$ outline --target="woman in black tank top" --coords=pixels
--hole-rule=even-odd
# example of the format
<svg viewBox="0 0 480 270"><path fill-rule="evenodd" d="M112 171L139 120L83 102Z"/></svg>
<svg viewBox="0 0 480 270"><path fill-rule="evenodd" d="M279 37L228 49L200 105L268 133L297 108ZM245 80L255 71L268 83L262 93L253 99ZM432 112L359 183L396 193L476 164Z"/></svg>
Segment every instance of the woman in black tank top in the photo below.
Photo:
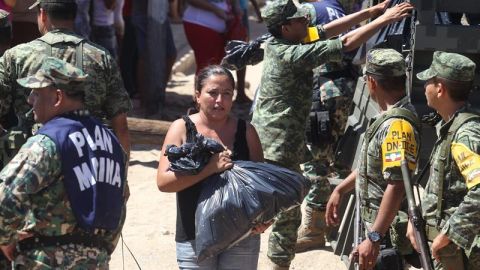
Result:
<svg viewBox="0 0 480 270"><path fill-rule="evenodd" d="M164 192L177 192L177 222L176 226L177 260L180 269L222 269L222 266L226 266L230 269L256 269L260 244L259 235L250 236L217 256L198 263L194 252L195 238L195 213L201 188L202 181L212 174L224 171L232 167L232 160L240 160L263 161L263 154L259 138L253 126L243 120L237 119L229 115L233 102L234 79L230 72L221 66L209 66L198 73L195 83L195 99L199 113L184 117L173 122L167 133L162 151L164 152L167 145L173 144L178 146L186 142L190 142L197 132L221 142L228 150L213 156L204 169L198 175L182 175L168 170L169 162L166 156L161 155L157 177L157 184L159 189ZM260 232L264 230L264 226L253 229Z"/></svg>

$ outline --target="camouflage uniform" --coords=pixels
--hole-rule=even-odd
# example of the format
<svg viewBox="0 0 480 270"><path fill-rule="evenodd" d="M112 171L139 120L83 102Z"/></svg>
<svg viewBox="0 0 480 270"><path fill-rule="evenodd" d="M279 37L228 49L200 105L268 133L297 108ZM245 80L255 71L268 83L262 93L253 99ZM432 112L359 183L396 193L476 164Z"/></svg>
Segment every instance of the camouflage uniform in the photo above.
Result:
<svg viewBox="0 0 480 270"><path fill-rule="evenodd" d="M435 269L480 269L480 228L478 224L480 217L479 203L480 199L480 178L477 173L480 168L480 120L476 118L462 124L457 130L450 146L446 146L448 157L445 162L440 160L442 147L446 142L450 127L462 113L473 111L467 103L447 122L442 120L437 126L437 132L438 138L434 146L430 160L431 167L430 174L422 201L423 215L427 224L426 229L428 238L431 242L440 232L444 234L453 242L439 251L440 263L435 262ZM448 79L467 82L472 81L474 77L475 65L471 60L459 54L447 53L436 51L434 55L431 67L425 71L417 74L418 79L425 81L437 76ZM438 212L438 205L439 197L442 198L441 213ZM439 183L443 177L443 191L440 195ZM466 254L467 260L466 266L463 258Z"/></svg>
<svg viewBox="0 0 480 270"><path fill-rule="evenodd" d="M335 149L337 145L339 138L343 135L350 110L356 81L355 75L351 74L349 65L347 61L326 63L314 69L314 96L319 96L322 106L329 111L330 132L329 136L331 136L329 143L321 143L321 145L312 144L308 145L310 151L314 159L303 164L304 175L314 180L309 193L305 198L307 206L324 211L331 192L329 180L328 182L327 175L341 174L344 178L351 171L346 168L334 167ZM302 5L310 11L311 16L315 15L315 24L324 24L344 16L346 12L336 5L339 1L325 1L321 3L306 3ZM329 13L328 8L335 11ZM307 123L307 129L311 128ZM316 14L318 13L327 13L325 14Z"/></svg>
<svg viewBox="0 0 480 270"><path fill-rule="evenodd" d="M342 57L342 44L340 40L321 41L305 45L291 42L283 39L274 37L266 43L261 83L257 95L252 121L259 134L264 153L265 159L296 171L300 171L300 164L309 160L305 140L305 126L312 102L311 93L313 85L313 68L318 66L328 61L340 61ZM269 241L268 257L276 264L282 266L288 266L294 257L298 226L302 220L299 206L289 211L280 214L273 226ZM304 16L305 11L301 9L297 10L292 1L283 0L270 2L264 9L262 15L268 28L282 23L287 19ZM325 37L324 29L320 25L318 28L321 38Z"/></svg>
<svg viewBox="0 0 480 270"><path fill-rule="evenodd" d="M30 137L10 163L0 173L0 245L6 245L17 240L17 231L22 230L40 236L58 236L85 233L78 225L65 189L64 178L62 171L62 162L55 141L44 135L35 135ZM123 211L121 221L116 230L112 231L96 229L95 234L107 243L105 247L89 247L79 244L68 244L57 246L36 247L19 253L14 259L14 269L108 269L109 255L114 249L119 237L125 217L125 211ZM56 58L47 57L38 73L32 76L17 81L26 87L41 88L54 84L60 89L71 92L83 89L83 85L67 87L75 82L82 82L86 77L82 71ZM72 112L79 115L88 115L88 110L77 110ZM44 70L54 71L45 76Z"/></svg>
<svg viewBox="0 0 480 270"><path fill-rule="evenodd" d="M9 140L16 140L11 155L24 143L26 137L31 136L30 130L33 123L32 114L26 115L32 107L26 102L29 90L16 84L16 78L25 77L38 69L41 63L39 55L49 55L60 58L75 65L80 66L92 78L87 84L85 96L85 105L92 115L100 119L110 119L118 114L128 112L131 108L130 99L123 85L119 70L115 61L106 50L93 43L86 41L69 30L63 29L56 29L35 40L28 43L18 45L6 51L0 59L0 119L8 114L12 108L19 121L19 127L11 127L10 130L19 131L19 136ZM75 45L83 42L83 50L82 63L77 63L77 59Z"/></svg>
<svg viewBox="0 0 480 270"><path fill-rule="evenodd" d="M409 97L405 96L383 114L397 113L398 116L393 115L382 123L377 130L371 137L369 142L366 134L362 146L356 181L356 188L359 193L362 212L361 216L368 229L374 222L387 186L390 181L403 181L400 165L403 159L408 159L408 166L411 171L416 170L420 141L418 123L411 122L394 110L400 108L406 109L416 115L414 107L409 101ZM366 73L388 76L400 76L405 74L405 63L401 54L392 49L375 49L369 51L367 55ZM404 204L389 228L392 245L403 254L408 254L412 252L411 246L405 236L407 222L406 207ZM370 119L370 126L365 133L373 132L372 127L376 125L375 121L381 121L382 114Z"/></svg>

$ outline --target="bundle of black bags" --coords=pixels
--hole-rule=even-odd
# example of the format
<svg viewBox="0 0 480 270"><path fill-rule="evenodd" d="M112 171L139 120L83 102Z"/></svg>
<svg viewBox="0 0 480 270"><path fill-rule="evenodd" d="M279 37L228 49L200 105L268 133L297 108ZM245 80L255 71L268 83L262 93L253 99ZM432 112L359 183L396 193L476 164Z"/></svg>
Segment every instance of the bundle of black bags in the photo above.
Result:
<svg viewBox="0 0 480 270"><path fill-rule="evenodd" d="M249 235L253 226L270 221L280 212L301 204L310 187L310 181L300 174L272 164L247 161L234 161L234 167L219 174L214 174L203 181L202 188L195 216L196 238L196 253L199 262L218 254ZM200 134L196 134L194 142L184 144L178 147L171 145L167 147L166 154L170 162L170 169L177 172L183 172L189 174L195 174L201 171L213 154L223 151L223 146L214 140L204 137Z"/></svg>

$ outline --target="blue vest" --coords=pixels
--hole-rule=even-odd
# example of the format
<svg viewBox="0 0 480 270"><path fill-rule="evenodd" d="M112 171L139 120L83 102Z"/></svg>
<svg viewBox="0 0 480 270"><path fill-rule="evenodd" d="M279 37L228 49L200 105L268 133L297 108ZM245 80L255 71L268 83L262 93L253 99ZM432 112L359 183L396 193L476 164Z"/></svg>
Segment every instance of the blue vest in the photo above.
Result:
<svg viewBox="0 0 480 270"><path fill-rule="evenodd" d="M102 229L113 230L118 227L124 203L123 193L125 182L125 164L123 150L114 134L95 118L88 116L80 116L72 114L65 114L54 118L46 123L36 134L44 134L54 141L61 159L65 187L67 195L77 222L81 228L90 231L97 228Z"/></svg>
<svg viewBox="0 0 480 270"><path fill-rule="evenodd" d="M313 5L315 9L316 13L316 24L325 24L342 17L346 15L344 9L340 3L336 0L324 0L319 2L314 2L308 3Z"/></svg>

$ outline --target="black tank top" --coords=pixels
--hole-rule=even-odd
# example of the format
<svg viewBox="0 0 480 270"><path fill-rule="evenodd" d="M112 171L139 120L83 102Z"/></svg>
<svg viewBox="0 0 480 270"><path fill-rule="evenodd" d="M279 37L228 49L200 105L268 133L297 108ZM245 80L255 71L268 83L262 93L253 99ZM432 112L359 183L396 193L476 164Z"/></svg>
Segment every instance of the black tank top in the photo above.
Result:
<svg viewBox="0 0 480 270"><path fill-rule="evenodd" d="M177 207L176 230L175 242L181 242L195 239L195 213L198 203L198 199L200 194L202 181L192 186L177 193ZM246 138L246 121L239 119L237 125L237 129L233 149L232 160L249 160L249 153L248 144ZM187 134L187 142L191 142L196 134L197 132L195 125L188 116L184 116L183 118L186 124Z"/></svg>

